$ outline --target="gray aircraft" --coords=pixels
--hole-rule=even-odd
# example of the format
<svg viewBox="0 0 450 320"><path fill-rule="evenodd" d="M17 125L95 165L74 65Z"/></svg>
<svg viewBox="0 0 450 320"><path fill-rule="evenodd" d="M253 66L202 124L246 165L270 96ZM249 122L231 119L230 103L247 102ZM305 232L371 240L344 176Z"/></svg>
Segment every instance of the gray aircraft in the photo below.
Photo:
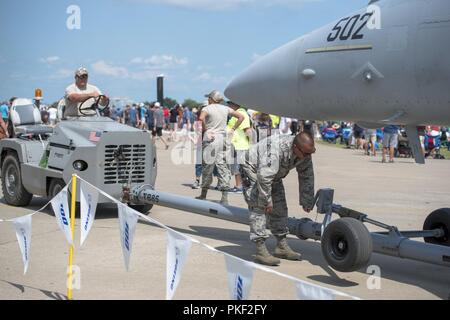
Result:
<svg viewBox="0 0 450 320"><path fill-rule="evenodd" d="M424 125L450 125L450 41L450 0L372 0L367 6L328 25L289 43L261 58L233 80L225 91L226 96L240 104L266 112L280 114L296 118L313 120L338 119L357 122L367 128L377 128L390 124L405 125L417 163L425 163L421 152L417 126Z"/></svg>

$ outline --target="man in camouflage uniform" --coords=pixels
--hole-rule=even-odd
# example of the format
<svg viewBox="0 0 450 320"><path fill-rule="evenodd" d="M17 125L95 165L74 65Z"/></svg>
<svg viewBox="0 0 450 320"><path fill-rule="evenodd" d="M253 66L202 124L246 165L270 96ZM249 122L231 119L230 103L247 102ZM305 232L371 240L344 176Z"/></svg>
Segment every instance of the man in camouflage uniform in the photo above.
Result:
<svg viewBox="0 0 450 320"><path fill-rule="evenodd" d="M252 147L247 165L252 169L246 171L243 178L244 194L250 213L250 240L256 243L257 252L255 258L256 262L266 265L275 266L281 264L278 258L290 260L300 260L301 255L293 251L289 246L286 239L289 232L287 225L288 211L282 179L286 177L292 169L296 168L298 174L300 205L308 214L314 207L314 175L312 155L315 151L314 141L312 137L304 132L295 137L279 135L265 139ZM265 241L269 236L266 226L267 221L272 234L277 238L277 246L274 253L275 257L270 254L265 245Z"/></svg>
<svg viewBox="0 0 450 320"><path fill-rule="evenodd" d="M203 158L202 171L202 188L201 195L196 199L205 200L209 188L212 183L214 167L216 166L218 171L218 185L219 189L222 193L221 204L228 205L228 193L230 186L231 174L229 166L226 160L227 144L227 140L232 137L234 133L244 120L244 116L231 108L220 104L224 100L220 92L215 90L207 95L209 105L203 108L199 119L203 124L202 129L203 133L202 154ZM227 125L228 117L234 117L238 119L233 127L227 132Z"/></svg>

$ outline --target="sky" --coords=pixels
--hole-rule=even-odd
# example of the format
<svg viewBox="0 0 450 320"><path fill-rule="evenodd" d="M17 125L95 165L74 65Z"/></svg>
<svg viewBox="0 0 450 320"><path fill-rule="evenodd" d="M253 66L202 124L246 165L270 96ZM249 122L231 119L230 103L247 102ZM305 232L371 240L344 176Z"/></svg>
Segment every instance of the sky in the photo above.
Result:
<svg viewBox="0 0 450 320"><path fill-rule="evenodd" d="M182 101L188 97L202 102L204 94L216 89L223 91L232 78L261 56L286 43L367 5L369 0L92 0L0 0L0 73L2 77L0 84L0 100L6 100L13 96L32 98L36 87L42 89L45 103L52 103L63 97L65 88L74 82L74 72L80 65L89 69L89 82L99 87L104 93L113 98L125 98L135 101L156 101L156 76L163 74L165 78L165 95Z"/></svg>

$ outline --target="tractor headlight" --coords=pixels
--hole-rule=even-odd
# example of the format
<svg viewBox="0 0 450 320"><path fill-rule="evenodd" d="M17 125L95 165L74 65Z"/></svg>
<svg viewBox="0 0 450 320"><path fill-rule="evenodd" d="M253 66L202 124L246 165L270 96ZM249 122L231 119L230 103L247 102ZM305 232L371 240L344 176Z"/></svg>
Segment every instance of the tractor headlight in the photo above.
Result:
<svg viewBox="0 0 450 320"><path fill-rule="evenodd" d="M73 163L73 168L78 171L84 171L88 168L88 164L85 161L81 160L78 160Z"/></svg>

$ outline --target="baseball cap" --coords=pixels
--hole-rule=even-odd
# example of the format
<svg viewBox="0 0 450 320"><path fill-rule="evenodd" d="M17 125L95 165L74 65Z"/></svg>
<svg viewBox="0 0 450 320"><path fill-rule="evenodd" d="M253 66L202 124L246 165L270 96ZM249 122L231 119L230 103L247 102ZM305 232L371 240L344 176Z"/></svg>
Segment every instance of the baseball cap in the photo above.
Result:
<svg viewBox="0 0 450 320"><path fill-rule="evenodd" d="M209 98L218 103L222 102L224 99L224 98L220 92L216 90L214 90L210 93L205 95L205 97Z"/></svg>
<svg viewBox="0 0 450 320"><path fill-rule="evenodd" d="M86 68L82 67L78 68L75 72L75 75L78 76L88 75L88 72Z"/></svg>
<svg viewBox="0 0 450 320"><path fill-rule="evenodd" d="M161 107L161 104L158 102L157 102L153 105L156 107Z"/></svg>

